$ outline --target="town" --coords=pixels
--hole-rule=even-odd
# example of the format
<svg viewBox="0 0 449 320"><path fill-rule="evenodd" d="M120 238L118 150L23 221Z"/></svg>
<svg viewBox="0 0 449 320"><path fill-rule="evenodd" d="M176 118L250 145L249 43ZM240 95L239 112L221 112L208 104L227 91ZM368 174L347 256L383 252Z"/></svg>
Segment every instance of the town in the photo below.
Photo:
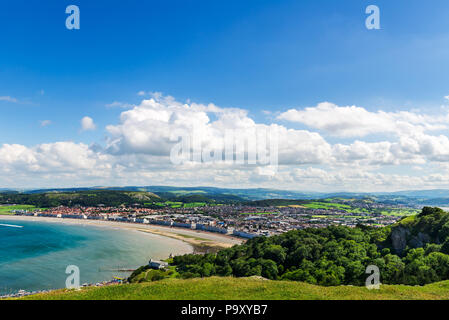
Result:
<svg viewBox="0 0 449 320"><path fill-rule="evenodd" d="M260 236L269 236L283 233L292 230L310 228L320 228L332 225L339 225L354 227L360 224L376 227L381 227L393 224L406 215L415 214L415 209L402 207L392 208L380 203L358 201L355 206L353 201L350 205L342 203L315 201L302 205L285 205L253 206L245 204L225 204L213 205L203 204L198 206L190 205L172 205L162 206L158 209L141 207L140 205L111 207L100 204L96 206L59 206L54 208L29 210L22 209L10 211L12 214L28 216L79 219L103 220L127 223L150 224L175 228L185 228L208 232L213 232L248 239Z"/></svg>

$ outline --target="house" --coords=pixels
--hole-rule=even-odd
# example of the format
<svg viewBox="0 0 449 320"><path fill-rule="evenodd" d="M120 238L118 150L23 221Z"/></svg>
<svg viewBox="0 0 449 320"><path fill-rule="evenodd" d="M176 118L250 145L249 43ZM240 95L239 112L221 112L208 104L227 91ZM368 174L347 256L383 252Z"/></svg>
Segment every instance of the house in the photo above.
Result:
<svg viewBox="0 0 449 320"><path fill-rule="evenodd" d="M161 261L154 260L150 259L148 266L153 269L164 269L168 267L168 263Z"/></svg>

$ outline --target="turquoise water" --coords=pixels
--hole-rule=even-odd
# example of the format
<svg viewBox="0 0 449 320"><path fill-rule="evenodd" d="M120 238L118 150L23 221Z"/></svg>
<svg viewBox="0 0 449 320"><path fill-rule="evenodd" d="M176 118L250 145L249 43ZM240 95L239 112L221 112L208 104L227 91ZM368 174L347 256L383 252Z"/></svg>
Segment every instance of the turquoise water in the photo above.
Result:
<svg viewBox="0 0 449 320"><path fill-rule="evenodd" d="M31 291L49 289L64 288L67 275L65 271L67 266L74 265L80 267L80 284L111 280L114 276L125 277L129 275L116 269L133 269L147 263L150 258L157 259L167 258L170 253L176 254L190 251L190 246L180 241L137 231L106 227L84 226L49 222L6 220L0 219L0 295L16 292L21 289Z"/></svg>

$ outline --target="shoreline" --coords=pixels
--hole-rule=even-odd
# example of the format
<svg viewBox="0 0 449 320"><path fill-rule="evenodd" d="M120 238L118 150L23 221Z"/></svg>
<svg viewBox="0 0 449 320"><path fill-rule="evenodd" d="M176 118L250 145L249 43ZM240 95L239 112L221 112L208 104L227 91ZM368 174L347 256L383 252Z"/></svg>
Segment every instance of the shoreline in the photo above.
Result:
<svg viewBox="0 0 449 320"><path fill-rule="evenodd" d="M202 253L231 247L246 241L243 239L227 235L219 234L191 229L144 224L97 220L80 219L43 217L18 216L14 215L0 215L0 221L4 220L21 221L31 221L67 224L84 226L85 225L100 227L104 227L125 229L147 233L170 238L185 242L191 246L193 253Z"/></svg>
<svg viewBox="0 0 449 320"><path fill-rule="evenodd" d="M158 237L174 239L182 242L188 245L189 249L182 253L183 254L216 252L221 249L232 247L234 245L243 243L246 240L230 236L191 229L132 223L96 220L44 217L5 215L0 215L0 225L4 220L13 221L19 223L23 221L52 223L70 225L87 226L112 229L116 229L139 232ZM21 291L12 294L0 295L0 300L7 298L27 296L45 292L51 292L60 289L52 289L33 292ZM115 280L112 280L99 283L89 283L88 286L109 285L117 284Z"/></svg>

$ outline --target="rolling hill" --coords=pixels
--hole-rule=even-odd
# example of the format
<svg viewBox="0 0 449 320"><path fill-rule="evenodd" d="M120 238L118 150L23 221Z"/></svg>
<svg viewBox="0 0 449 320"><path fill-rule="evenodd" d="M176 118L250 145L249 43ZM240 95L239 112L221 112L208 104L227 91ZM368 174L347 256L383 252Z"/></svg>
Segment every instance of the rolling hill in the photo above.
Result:
<svg viewBox="0 0 449 320"><path fill-rule="evenodd" d="M380 290L369 290L364 287L343 286L333 287L323 287L299 282L279 281L274 281L257 278L225 278L213 277L209 278L184 280L174 279L168 279L160 281L147 283L116 285L101 287L94 287L84 288L78 291L59 290L48 293L29 296L22 299L31 300L436 300L449 299L449 280L424 286L382 285Z"/></svg>

